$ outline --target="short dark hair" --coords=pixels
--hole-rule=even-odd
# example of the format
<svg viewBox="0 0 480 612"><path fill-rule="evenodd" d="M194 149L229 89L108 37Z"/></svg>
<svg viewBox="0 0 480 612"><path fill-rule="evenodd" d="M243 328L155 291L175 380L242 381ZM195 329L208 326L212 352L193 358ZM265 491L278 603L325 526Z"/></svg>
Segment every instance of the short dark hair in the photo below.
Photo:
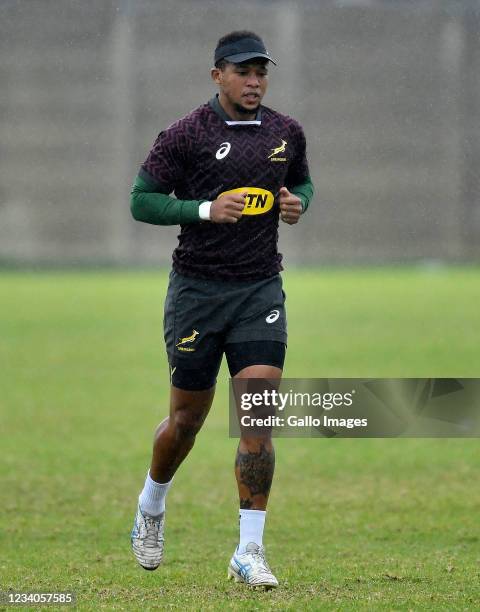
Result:
<svg viewBox="0 0 480 612"><path fill-rule="evenodd" d="M225 35L219 39L215 49L215 52L219 47L236 42L244 38L251 38L260 42L263 44L263 42L260 36L252 31L244 30L239 30L237 31L233 31ZM226 65L230 62L223 59L221 59L215 63L215 67L221 69L219 70L224 70Z"/></svg>

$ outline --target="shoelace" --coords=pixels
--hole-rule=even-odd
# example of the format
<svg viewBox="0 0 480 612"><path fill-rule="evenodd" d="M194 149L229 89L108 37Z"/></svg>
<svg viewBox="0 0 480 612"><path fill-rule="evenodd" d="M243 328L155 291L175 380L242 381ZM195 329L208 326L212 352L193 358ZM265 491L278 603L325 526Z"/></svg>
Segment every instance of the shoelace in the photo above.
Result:
<svg viewBox="0 0 480 612"><path fill-rule="evenodd" d="M265 558L265 550L263 546L259 547L257 551L255 552L250 553L254 559L255 563L261 567L261 569L265 569L266 571L271 572L271 571L267 562Z"/></svg>
<svg viewBox="0 0 480 612"><path fill-rule="evenodd" d="M154 546L158 544L159 540L163 542L163 538L159 538L160 521L154 519L150 517L144 517L145 532L144 545L147 546Z"/></svg>

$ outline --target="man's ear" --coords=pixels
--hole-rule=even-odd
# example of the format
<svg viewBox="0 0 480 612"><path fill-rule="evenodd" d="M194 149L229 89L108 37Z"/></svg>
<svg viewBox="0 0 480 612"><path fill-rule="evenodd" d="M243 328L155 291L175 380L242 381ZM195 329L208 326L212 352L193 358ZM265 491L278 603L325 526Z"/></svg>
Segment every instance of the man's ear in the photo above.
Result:
<svg viewBox="0 0 480 612"><path fill-rule="evenodd" d="M214 82L218 85L221 85L223 80L222 77L222 71L218 68L215 67L211 69L211 77Z"/></svg>

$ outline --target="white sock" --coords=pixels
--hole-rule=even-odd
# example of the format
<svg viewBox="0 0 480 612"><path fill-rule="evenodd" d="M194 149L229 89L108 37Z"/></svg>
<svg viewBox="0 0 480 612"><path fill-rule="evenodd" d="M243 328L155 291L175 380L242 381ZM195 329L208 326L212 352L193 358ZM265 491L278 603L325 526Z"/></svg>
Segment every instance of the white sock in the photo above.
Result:
<svg viewBox="0 0 480 612"><path fill-rule="evenodd" d="M240 541L238 547L238 554L244 553L247 545L251 542L253 542L260 546L263 546L263 534L266 515L266 511L244 509L240 509Z"/></svg>
<svg viewBox="0 0 480 612"><path fill-rule="evenodd" d="M151 516L157 516L161 514L165 511L165 498L169 488L173 480L163 484L153 481L150 476L148 471L144 487L139 497L139 504L142 512Z"/></svg>

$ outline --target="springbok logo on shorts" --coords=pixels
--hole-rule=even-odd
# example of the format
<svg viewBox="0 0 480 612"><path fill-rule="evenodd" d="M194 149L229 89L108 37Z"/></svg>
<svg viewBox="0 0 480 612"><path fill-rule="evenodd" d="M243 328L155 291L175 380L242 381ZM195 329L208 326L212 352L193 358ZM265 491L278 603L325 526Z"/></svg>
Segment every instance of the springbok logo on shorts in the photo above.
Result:
<svg viewBox="0 0 480 612"><path fill-rule="evenodd" d="M245 199L245 206L242 215L258 215L266 213L272 209L274 202L274 195L268 190L256 187L240 187L221 193L218 197L228 194L234 194L247 192Z"/></svg>
<svg viewBox="0 0 480 612"><path fill-rule="evenodd" d="M186 337L180 338L178 344L177 342L176 346L180 351L189 352L194 352L196 348L186 347L182 345L194 343L193 342L197 339L196 338L199 334L200 333L196 330L194 328L191 335Z"/></svg>
<svg viewBox="0 0 480 612"><path fill-rule="evenodd" d="M268 324L271 324L278 320L280 314L279 310L272 310L270 314L265 319Z"/></svg>
<svg viewBox="0 0 480 612"><path fill-rule="evenodd" d="M220 160L226 157L230 151L232 145L228 142L222 142L220 146L216 153L216 159Z"/></svg>

